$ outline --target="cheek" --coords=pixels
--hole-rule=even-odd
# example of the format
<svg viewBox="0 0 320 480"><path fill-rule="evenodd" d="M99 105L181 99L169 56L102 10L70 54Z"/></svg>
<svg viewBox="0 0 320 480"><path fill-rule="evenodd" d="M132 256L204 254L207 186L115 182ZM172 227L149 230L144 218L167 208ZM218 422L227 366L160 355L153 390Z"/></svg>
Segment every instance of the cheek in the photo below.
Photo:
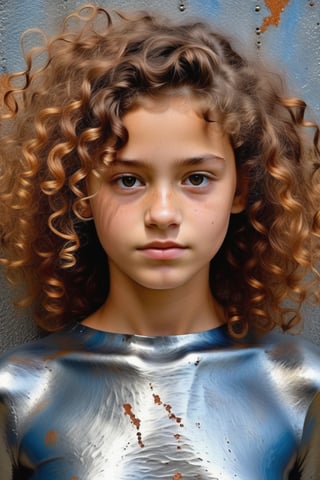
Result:
<svg viewBox="0 0 320 480"><path fill-rule="evenodd" d="M203 245L211 245L214 250L217 245L221 245L224 239L228 229L230 218L230 209L228 205L211 206L204 211L200 209L194 211L195 224L194 229L199 235L199 239L202 239Z"/></svg>
<svg viewBox="0 0 320 480"><path fill-rule="evenodd" d="M215 215L214 215L207 221L206 226L207 231L209 236L211 237L220 238L220 237L225 235L228 228L229 222L229 216Z"/></svg>
<svg viewBox="0 0 320 480"><path fill-rule="evenodd" d="M132 220L132 216L130 213L129 209L122 206L117 202L115 202L107 198L101 200L98 198L92 202L92 212L98 236L102 245L105 247L110 243L108 242L120 241L126 231L130 230L130 220Z"/></svg>
<svg viewBox="0 0 320 480"><path fill-rule="evenodd" d="M200 225L203 224L210 226L213 225L218 225L223 226L224 224L229 222L233 202L231 196L216 195L218 196L213 201L209 201L205 203L198 207L193 208L192 213L194 221Z"/></svg>
<svg viewBox="0 0 320 480"><path fill-rule="evenodd" d="M98 196L91 200L91 205L92 213L96 229L101 241L101 236L105 236L108 230L108 226L110 225L111 217L114 216L110 207L110 203L106 200Z"/></svg>

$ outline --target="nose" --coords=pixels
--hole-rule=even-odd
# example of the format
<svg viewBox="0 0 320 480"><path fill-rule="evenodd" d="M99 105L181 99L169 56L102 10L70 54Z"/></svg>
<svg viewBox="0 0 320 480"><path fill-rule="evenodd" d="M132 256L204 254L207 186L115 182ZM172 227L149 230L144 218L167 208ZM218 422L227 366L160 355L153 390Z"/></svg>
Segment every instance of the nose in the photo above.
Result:
<svg viewBox="0 0 320 480"><path fill-rule="evenodd" d="M150 195L147 201L148 202L145 214L145 224L150 227L156 227L164 230L170 227L174 227L180 225L182 219L181 206L177 197L171 189L165 186L156 188Z"/></svg>

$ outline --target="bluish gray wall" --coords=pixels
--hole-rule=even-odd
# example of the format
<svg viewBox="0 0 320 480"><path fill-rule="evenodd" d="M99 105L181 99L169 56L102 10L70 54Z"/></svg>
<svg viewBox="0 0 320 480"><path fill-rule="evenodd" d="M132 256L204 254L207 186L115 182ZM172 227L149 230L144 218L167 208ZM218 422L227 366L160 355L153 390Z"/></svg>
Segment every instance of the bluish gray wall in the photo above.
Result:
<svg viewBox="0 0 320 480"><path fill-rule="evenodd" d="M132 1L114 0L102 0L96 3L105 7L125 10L142 9L151 9L175 18L185 18L189 16L203 17L229 32L238 39L243 48L255 55L271 60L285 73L294 92L305 99L312 108L311 115L320 120L320 0L176 0L136 0ZM74 0L0 0L0 55L1 73L24 68L19 47L20 34L26 29L32 27L43 27L48 34L54 32L56 26L67 13L89 2ZM33 338L38 334L31 320L31 312L26 314L12 308L12 293L1 276L0 278L0 351ZM318 318L319 309L308 308L305 313L305 335L320 344L320 322Z"/></svg>

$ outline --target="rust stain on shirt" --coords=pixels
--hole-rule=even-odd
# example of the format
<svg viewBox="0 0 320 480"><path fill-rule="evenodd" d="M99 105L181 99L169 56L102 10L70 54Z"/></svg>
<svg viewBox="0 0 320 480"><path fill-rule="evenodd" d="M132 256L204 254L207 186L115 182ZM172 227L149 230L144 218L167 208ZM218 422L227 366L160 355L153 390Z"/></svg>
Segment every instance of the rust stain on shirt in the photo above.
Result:
<svg viewBox="0 0 320 480"><path fill-rule="evenodd" d="M125 415L128 415L133 425L139 430L141 421L135 415L132 411L132 406L129 404L124 404L123 406Z"/></svg>
<svg viewBox="0 0 320 480"><path fill-rule="evenodd" d="M138 444L142 449L144 446L144 444L142 440L142 435L140 431L139 432L140 428L141 420L135 416L135 415L132 410L132 406L130 404L126 403L127 404L123 404L124 412L124 414L129 416L131 423L135 426L138 431L137 432L137 438Z"/></svg>
<svg viewBox="0 0 320 480"><path fill-rule="evenodd" d="M285 8L289 3L290 0L264 0L264 2L266 6L270 10L271 14L268 16L264 18L261 28L261 32L265 32L271 25L278 26L280 22L280 18Z"/></svg>
<svg viewBox="0 0 320 480"><path fill-rule="evenodd" d="M173 420L180 424L181 426L181 417L177 417L172 411L172 406L168 404L165 404L163 405L165 409L168 413L168 415L169 419Z"/></svg>
<svg viewBox="0 0 320 480"><path fill-rule="evenodd" d="M185 426L182 424L182 420L181 417L176 416L172 411L172 406L168 404L162 402L160 396L154 393L152 394L153 396L154 402L155 404L160 406L162 405L165 410L168 414L168 418L176 422L182 427ZM153 388L152 384L149 384L151 390L153 391Z"/></svg>
<svg viewBox="0 0 320 480"><path fill-rule="evenodd" d="M180 480L182 478L182 474L178 472L173 476L172 480Z"/></svg>
<svg viewBox="0 0 320 480"><path fill-rule="evenodd" d="M160 395L153 394L154 399L154 403L160 405L162 404L161 400L159 396Z"/></svg>
<svg viewBox="0 0 320 480"><path fill-rule="evenodd" d="M58 440L58 435L56 431L52 430L51 430L47 432L45 438L45 443L47 447L48 447L52 446L56 444Z"/></svg>

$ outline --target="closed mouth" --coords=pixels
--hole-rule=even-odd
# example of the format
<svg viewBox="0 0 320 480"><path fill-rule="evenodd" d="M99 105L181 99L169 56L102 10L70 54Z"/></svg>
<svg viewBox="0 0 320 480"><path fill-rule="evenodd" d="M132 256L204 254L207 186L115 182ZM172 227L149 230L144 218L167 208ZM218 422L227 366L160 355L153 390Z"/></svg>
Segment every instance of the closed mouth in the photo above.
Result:
<svg viewBox="0 0 320 480"><path fill-rule="evenodd" d="M169 241L156 241L143 245L145 246L139 248L139 250L151 250L149 249L160 250L179 249L185 249L186 247L177 243Z"/></svg>
<svg viewBox="0 0 320 480"><path fill-rule="evenodd" d="M154 261L172 261L181 257L188 248L184 246L171 241L155 241L145 245L141 248L138 249L144 256Z"/></svg>

